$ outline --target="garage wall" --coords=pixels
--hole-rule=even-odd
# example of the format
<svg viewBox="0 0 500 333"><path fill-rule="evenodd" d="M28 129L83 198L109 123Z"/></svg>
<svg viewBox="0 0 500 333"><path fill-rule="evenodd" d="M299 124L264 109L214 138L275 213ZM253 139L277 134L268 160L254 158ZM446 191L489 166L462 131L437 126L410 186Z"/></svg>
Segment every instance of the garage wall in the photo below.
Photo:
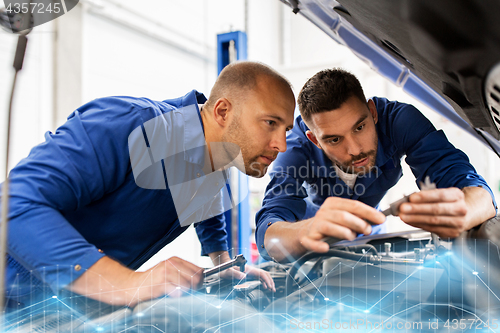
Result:
<svg viewBox="0 0 500 333"><path fill-rule="evenodd" d="M18 77L13 108L14 112L12 118L11 156L9 169L15 165L22 158L28 154L32 146L43 141L43 135L46 130L51 127L53 112L53 101L52 80L53 68L52 64L53 30L52 23L41 26L30 34L23 69ZM5 148L7 113L14 72L12 65L17 44L17 36L0 30L0 183L5 179Z"/></svg>

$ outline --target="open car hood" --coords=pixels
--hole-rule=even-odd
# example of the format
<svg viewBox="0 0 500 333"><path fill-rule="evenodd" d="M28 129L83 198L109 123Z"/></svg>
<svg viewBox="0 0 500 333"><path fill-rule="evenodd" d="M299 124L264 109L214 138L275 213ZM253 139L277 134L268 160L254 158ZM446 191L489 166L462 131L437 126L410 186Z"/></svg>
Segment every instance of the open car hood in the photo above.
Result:
<svg viewBox="0 0 500 333"><path fill-rule="evenodd" d="M500 2L491 0L472 0L468 1L446 0L369 0L280 0L292 8L294 12L303 15L338 43L345 45L375 70L410 94L482 141L500 156L500 21L497 16L500 11Z"/></svg>

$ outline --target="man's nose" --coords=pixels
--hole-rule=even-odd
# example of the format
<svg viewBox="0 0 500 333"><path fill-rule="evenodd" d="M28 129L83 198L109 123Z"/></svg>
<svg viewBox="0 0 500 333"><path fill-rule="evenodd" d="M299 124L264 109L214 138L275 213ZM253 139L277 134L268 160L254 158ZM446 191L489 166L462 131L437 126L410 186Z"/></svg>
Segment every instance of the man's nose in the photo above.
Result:
<svg viewBox="0 0 500 333"><path fill-rule="evenodd" d="M278 150L278 152L285 152L287 147L286 140L286 131L282 132L284 133L277 133L274 137L271 145L274 150Z"/></svg>
<svg viewBox="0 0 500 333"><path fill-rule="evenodd" d="M362 147L361 143L356 140L348 140L347 145L347 153L352 156L356 156L360 154L362 151Z"/></svg>

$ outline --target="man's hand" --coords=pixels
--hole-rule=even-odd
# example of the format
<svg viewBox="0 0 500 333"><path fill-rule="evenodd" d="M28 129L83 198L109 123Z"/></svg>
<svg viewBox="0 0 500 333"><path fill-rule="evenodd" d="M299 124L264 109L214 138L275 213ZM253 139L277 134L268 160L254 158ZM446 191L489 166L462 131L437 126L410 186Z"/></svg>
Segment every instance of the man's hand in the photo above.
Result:
<svg viewBox="0 0 500 333"><path fill-rule="evenodd" d="M299 233L299 243L307 250L323 253L329 251L329 245L321 240L326 237L332 237L349 240L355 240L357 233L359 233L367 235L371 233L371 225L364 220L377 224L381 224L385 221L385 217L382 213L367 205L361 202L353 200L333 197L329 197L324 202L314 217L308 220L304 221Z"/></svg>
<svg viewBox="0 0 500 333"><path fill-rule="evenodd" d="M238 267L232 267L219 273L219 277L226 279L236 279L241 280L247 276L247 275L252 277L257 278L262 282L263 287L269 290L276 291L274 282L272 278L268 272L245 264L245 271L242 273ZM221 264L231 260L228 251L218 251L216 252L208 253L215 267Z"/></svg>
<svg viewBox="0 0 500 333"><path fill-rule="evenodd" d="M203 280L203 269L189 262L177 257L173 257L160 263L143 273L146 279L141 282L141 288L149 285L151 289L152 297L153 298L165 295L172 297L178 297L182 295L184 291L191 289L195 290L202 286Z"/></svg>
<svg viewBox="0 0 500 333"><path fill-rule="evenodd" d="M412 194L409 198L409 203L403 203L400 207L400 219L410 225L435 233L443 238L454 238L459 236L461 232L468 230L494 216L495 212L490 195L485 189L478 187L467 187L462 190L456 188L452 188L428 190Z"/></svg>
<svg viewBox="0 0 500 333"><path fill-rule="evenodd" d="M299 257L309 250L323 253L329 251L329 245L325 242L321 240L326 237L333 237L341 239L353 240L358 232L367 235L371 233L371 227L368 221L373 224L380 224L385 221L385 217L382 213L367 205L361 202L353 200L334 197L329 197L324 202L313 218L293 223L287 222L274 222L266 231L264 242L266 250L273 259L277 261L288 261L293 260Z"/></svg>
<svg viewBox="0 0 500 333"><path fill-rule="evenodd" d="M260 280L264 288L274 292L276 291L274 282L271 276L268 272L258 268L249 266L250 265L245 265L245 271L242 273L238 267L232 267L226 270L219 273L219 277L226 279L233 279L242 280L247 276L255 278Z"/></svg>
<svg viewBox="0 0 500 333"><path fill-rule="evenodd" d="M179 297L186 289L196 289L201 285L203 278L203 269L191 263L177 257L173 257L158 264L145 272L135 272L108 257L103 257L92 266L82 275L66 288L81 295L109 304L132 306L140 302L165 295L172 297Z"/></svg>

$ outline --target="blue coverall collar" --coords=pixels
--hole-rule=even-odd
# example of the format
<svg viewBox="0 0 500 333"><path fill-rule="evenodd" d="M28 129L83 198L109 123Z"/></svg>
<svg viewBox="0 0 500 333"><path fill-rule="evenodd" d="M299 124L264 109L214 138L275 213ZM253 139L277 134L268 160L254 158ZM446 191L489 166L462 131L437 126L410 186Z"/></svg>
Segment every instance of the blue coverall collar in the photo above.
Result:
<svg viewBox="0 0 500 333"><path fill-rule="evenodd" d="M391 141L380 129L379 124L376 124L377 133L378 137L378 144L376 160L376 166L380 168L386 164L390 159L392 159L396 151L396 147Z"/></svg>
<svg viewBox="0 0 500 333"><path fill-rule="evenodd" d="M182 98L181 105L188 112L182 112L184 123L184 157L185 161L203 166L205 162L205 154L208 153L208 148L205 140L203 124L198 105L206 102L206 97L194 89ZM201 124L202 133L198 132ZM194 106L194 108L187 108L190 106ZM195 148L189 148L187 147L197 147Z"/></svg>

